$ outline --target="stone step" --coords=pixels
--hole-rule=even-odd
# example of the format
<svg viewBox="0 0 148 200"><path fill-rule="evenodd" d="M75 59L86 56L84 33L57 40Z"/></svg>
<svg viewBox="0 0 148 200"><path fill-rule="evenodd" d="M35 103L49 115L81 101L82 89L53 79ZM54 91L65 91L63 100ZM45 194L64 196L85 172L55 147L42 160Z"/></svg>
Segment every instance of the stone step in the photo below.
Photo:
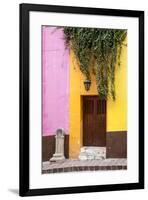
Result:
<svg viewBox="0 0 148 200"><path fill-rule="evenodd" d="M84 146L82 147L81 147L80 151L79 160L101 160L106 158L106 147L102 147L90 146Z"/></svg>

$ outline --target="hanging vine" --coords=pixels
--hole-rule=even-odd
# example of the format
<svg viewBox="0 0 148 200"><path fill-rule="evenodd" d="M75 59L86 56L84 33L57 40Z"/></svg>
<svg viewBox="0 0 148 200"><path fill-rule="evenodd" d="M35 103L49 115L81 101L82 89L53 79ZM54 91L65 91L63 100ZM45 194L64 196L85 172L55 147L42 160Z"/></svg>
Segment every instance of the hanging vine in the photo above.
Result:
<svg viewBox="0 0 148 200"><path fill-rule="evenodd" d="M81 72L85 75L86 79L91 80L90 74L92 70L96 77L96 83L99 97L106 100L110 95L114 101L115 99L115 69L116 65L120 66L120 58L122 50L122 46L125 45L124 41L128 32L125 30L110 29L88 28L68 27L64 27L64 32L66 45L73 49L75 54L78 59Z"/></svg>

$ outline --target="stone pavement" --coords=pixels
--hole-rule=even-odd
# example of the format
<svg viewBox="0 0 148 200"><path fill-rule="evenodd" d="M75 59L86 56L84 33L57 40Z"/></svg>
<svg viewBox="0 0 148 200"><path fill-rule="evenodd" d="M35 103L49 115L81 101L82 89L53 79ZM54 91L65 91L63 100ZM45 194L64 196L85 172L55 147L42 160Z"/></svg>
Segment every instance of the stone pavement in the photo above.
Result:
<svg viewBox="0 0 148 200"><path fill-rule="evenodd" d="M42 174L51 173L67 172L82 171L89 171L106 170L126 170L127 168L127 159L113 159L95 160L83 160L85 161L79 160L73 160L67 159L61 162L51 162L47 161L42 163Z"/></svg>

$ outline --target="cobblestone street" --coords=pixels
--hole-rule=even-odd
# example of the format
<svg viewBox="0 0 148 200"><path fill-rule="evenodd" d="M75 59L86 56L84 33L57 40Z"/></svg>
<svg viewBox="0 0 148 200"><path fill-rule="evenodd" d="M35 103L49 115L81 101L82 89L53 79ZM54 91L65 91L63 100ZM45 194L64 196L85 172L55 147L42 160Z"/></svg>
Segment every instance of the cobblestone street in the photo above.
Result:
<svg viewBox="0 0 148 200"><path fill-rule="evenodd" d="M126 170L127 168L127 159L113 159L95 160L86 160L82 161L78 160L73 160L67 159L61 162L51 162L47 161L42 163L42 174L51 173L67 172L82 171L89 171L106 170Z"/></svg>

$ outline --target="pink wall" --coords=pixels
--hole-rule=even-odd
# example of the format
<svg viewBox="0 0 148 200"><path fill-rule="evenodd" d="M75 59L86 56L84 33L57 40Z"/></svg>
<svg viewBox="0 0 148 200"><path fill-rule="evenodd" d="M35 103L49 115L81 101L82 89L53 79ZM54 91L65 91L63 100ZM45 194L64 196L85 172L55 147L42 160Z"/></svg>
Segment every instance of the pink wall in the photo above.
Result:
<svg viewBox="0 0 148 200"><path fill-rule="evenodd" d="M63 30L61 28L57 29L56 27L42 26L42 132L44 136L51 135L55 134L56 129L60 128L64 128L68 135L69 121L69 66L70 68L69 59L69 52L66 48L65 50Z"/></svg>

